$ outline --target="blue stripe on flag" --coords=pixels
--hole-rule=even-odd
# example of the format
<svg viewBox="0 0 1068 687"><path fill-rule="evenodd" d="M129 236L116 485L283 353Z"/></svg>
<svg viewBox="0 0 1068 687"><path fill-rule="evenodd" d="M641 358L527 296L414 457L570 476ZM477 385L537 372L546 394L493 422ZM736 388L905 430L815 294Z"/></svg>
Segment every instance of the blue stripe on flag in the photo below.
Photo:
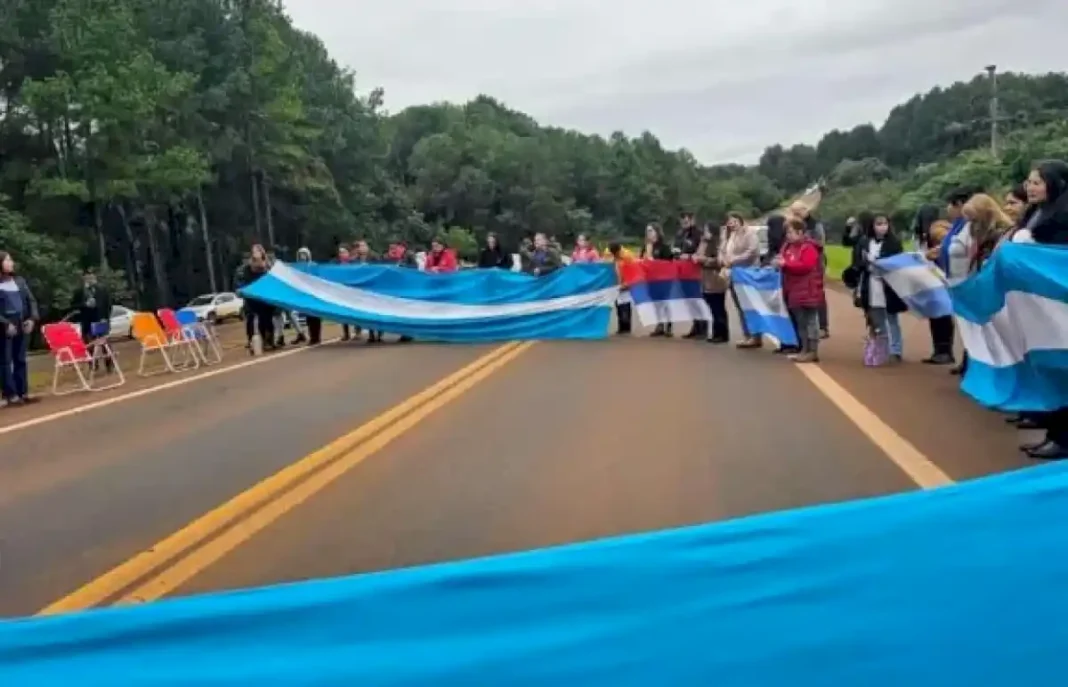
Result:
<svg viewBox="0 0 1068 687"><path fill-rule="evenodd" d="M327 281L394 297L425 301L475 305L534 302L592 292L617 285L618 276L613 263L585 263L567 266L541 277L498 269L463 270L447 274L424 273L412 268L383 265L289 264L292 268L311 274Z"/></svg>
<svg viewBox="0 0 1068 687"><path fill-rule="evenodd" d="M701 282L692 280L674 280L668 281L637 282L630 287L631 296L635 304L684 299L702 299L702 293Z"/></svg>
<svg viewBox="0 0 1068 687"><path fill-rule="evenodd" d="M0 621L0 684L44 686L73 684L176 685L379 685L453 687L488 685L619 687L694 685L922 687L1055 684L1068 666L1068 594L1062 593L1068 570L1063 523L1068 517L1068 465L1052 465L976 480L954 486L490 558L198 596L63 615Z"/></svg>
<svg viewBox="0 0 1068 687"><path fill-rule="evenodd" d="M950 290L958 320L958 328L969 356L969 363L961 388L983 406L1004 410L1048 411L1068 407L1068 248L1020 244L1004 244L998 248L979 272Z"/></svg>

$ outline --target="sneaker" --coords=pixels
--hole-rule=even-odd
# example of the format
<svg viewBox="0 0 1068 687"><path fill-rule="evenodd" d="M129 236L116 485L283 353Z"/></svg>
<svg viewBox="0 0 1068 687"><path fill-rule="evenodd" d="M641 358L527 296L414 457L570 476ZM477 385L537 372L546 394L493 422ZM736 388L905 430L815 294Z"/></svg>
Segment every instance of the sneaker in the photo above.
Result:
<svg viewBox="0 0 1068 687"><path fill-rule="evenodd" d="M714 336L706 340L709 343L719 345L729 343L729 339L726 337L720 337Z"/></svg>
<svg viewBox="0 0 1068 687"><path fill-rule="evenodd" d="M22 398L18 398L8 399L6 403L7 407L15 407L23 405L24 402Z"/></svg>
<svg viewBox="0 0 1068 687"><path fill-rule="evenodd" d="M818 363L819 359L816 354L809 352L803 352L799 354L790 356L790 359L797 363Z"/></svg>
<svg viewBox="0 0 1068 687"><path fill-rule="evenodd" d="M26 395L20 399L23 404L35 404L40 401L39 397Z"/></svg>
<svg viewBox="0 0 1068 687"><path fill-rule="evenodd" d="M762 344L761 340L750 337L736 344L736 347L740 349L751 349L760 348Z"/></svg>
<svg viewBox="0 0 1068 687"><path fill-rule="evenodd" d="M929 365L950 365L955 363L955 358L951 355L943 353L937 353L928 358L924 359L922 362Z"/></svg>
<svg viewBox="0 0 1068 687"><path fill-rule="evenodd" d="M831 338L830 337L829 330L827 329L821 329L820 331L819 338L823 340Z"/></svg>

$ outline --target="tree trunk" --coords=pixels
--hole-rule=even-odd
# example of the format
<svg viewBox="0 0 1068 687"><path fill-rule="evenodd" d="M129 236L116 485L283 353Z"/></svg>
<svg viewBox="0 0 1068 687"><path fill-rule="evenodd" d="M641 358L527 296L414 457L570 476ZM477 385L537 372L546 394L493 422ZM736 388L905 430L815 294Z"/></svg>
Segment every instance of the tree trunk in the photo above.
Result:
<svg viewBox="0 0 1068 687"><path fill-rule="evenodd" d="M207 217L205 204L203 198L202 188L197 188L197 198L201 230L204 246L211 292L218 293L218 287L216 279L215 266L210 233Z"/></svg>
<svg viewBox="0 0 1068 687"><path fill-rule="evenodd" d="M158 231L161 226L166 227L165 223L158 219L155 208L146 209L145 222L145 229L150 257L153 271L157 297L156 304L159 308L170 305L171 296L168 286L168 281L164 263L159 244Z"/></svg>
<svg viewBox="0 0 1068 687"><path fill-rule="evenodd" d="M93 202L94 208L94 220L95 230L98 242L99 258L99 265L102 270L108 269L106 234L103 219L101 204L98 199Z"/></svg>
<svg viewBox="0 0 1068 687"><path fill-rule="evenodd" d="M257 243L262 241L261 221L259 193L259 182L257 172L252 171L250 175L251 196L253 212L255 236Z"/></svg>
<svg viewBox="0 0 1068 687"><path fill-rule="evenodd" d="M140 256L140 242L130 226L129 219L123 204L119 202L116 206L129 246L128 252L134 289L137 308L141 310L144 306L144 282L143 271Z"/></svg>
<svg viewBox="0 0 1068 687"><path fill-rule="evenodd" d="M270 191L270 185L268 180L265 175L262 177L264 200L264 207L268 237L268 250L275 250L276 244L273 221Z"/></svg>

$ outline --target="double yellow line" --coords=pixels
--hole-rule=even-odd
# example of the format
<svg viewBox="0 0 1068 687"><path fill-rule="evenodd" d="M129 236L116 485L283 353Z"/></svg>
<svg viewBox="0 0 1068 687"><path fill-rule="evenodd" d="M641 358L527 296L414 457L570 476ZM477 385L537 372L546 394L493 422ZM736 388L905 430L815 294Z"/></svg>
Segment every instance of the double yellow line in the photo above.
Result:
<svg viewBox="0 0 1068 687"><path fill-rule="evenodd" d="M139 603L159 599L177 588L357 465L414 427L429 415L451 402L529 349L533 342L505 344L354 430L260 482L113 569L39 611L43 615L80 610L107 604Z"/></svg>

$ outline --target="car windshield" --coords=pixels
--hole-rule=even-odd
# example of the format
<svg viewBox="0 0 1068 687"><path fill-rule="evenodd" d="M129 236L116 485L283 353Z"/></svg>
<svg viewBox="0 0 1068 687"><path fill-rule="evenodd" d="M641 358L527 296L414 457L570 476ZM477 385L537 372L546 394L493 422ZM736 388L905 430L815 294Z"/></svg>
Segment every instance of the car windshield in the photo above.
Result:
<svg viewBox="0 0 1068 687"><path fill-rule="evenodd" d="M193 299L189 304L189 306L195 306L208 305L212 303L214 299L214 295L205 295Z"/></svg>

